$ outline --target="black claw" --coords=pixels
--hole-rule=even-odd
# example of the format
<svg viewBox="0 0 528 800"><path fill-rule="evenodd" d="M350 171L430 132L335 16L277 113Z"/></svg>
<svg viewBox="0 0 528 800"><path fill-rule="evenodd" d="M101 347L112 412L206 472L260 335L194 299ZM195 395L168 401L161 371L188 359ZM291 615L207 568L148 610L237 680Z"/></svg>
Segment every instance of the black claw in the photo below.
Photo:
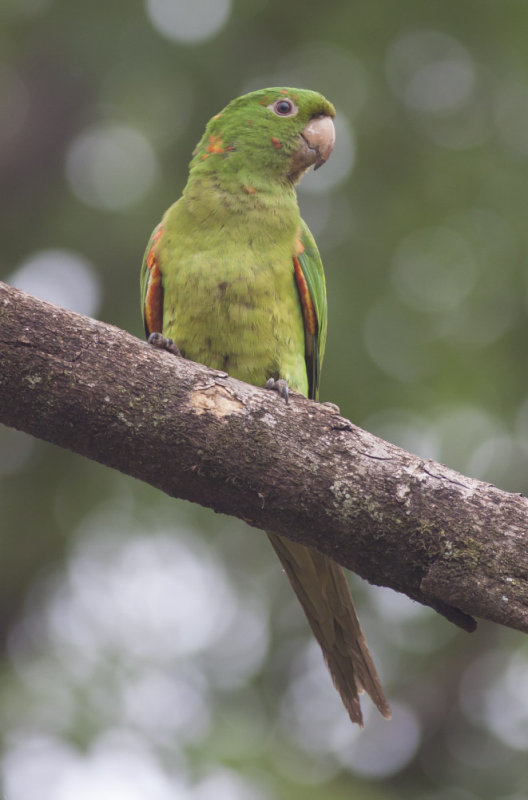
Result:
<svg viewBox="0 0 528 800"><path fill-rule="evenodd" d="M284 398L287 405L289 401L289 388L287 383L284 379L280 379L276 380L273 378L269 378L265 384L265 388L278 392L280 396Z"/></svg>
<svg viewBox="0 0 528 800"><path fill-rule="evenodd" d="M181 357L181 353L179 349L172 339L163 337L162 333L154 332L149 335L148 339L148 343L156 347L167 351L177 356Z"/></svg>

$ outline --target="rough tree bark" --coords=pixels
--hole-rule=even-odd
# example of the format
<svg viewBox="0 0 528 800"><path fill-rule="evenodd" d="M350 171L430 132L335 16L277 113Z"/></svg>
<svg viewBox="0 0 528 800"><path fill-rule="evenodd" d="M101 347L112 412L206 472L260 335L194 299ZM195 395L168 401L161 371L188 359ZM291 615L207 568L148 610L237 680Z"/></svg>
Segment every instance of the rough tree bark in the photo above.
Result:
<svg viewBox="0 0 528 800"><path fill-rule="evenodd" d="M270 392L236 381L221 373L159 351L119 329L48 304L0 283L0 421L146 481L172 496L185 498L319 549L373 583L389 586L435 609L468 630L474 629L474 615L528 632L528 501L406 452L363 431L339 415L333 407L293 395L289 405Z"/></svg>

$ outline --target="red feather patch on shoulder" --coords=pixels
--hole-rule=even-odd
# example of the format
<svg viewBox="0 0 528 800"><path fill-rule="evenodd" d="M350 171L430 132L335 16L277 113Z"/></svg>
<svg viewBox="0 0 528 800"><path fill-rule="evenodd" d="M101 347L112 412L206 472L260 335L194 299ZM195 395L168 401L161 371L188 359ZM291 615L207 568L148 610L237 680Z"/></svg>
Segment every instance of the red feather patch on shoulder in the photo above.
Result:
<svg viewBox="0 0 528 800"><path fill-rule="evenodd" d="M153 235L152 245L147 255L146 262L149 273L147 283L144 312L145 325L149 334L155 332L161 333L163 328L163 292L162 275L157 254L157 245L163 233L163 229L160 226Z"/></svg>
<svg viewBox="0 0 528 800"><path fill-rule="evenodd" d="M302 235L300 230L299 229L295 243L294 250L295 248L295 255L298 256L302 254L305 250L305 246L302 241Z"/></svg>
<svg viewBox="0 0 528 800"><path fill-rule="evenodd" d="M222 137L211 134L209 137L209 144L207 148L207 153L213 153L220 154L224 152L223 142Z"/></svg>
<svg viewBox="0 0 528 800"><path fill-rule="evenodd" d="M307 283L298 258L297 256L293 256L294 274L300 300L305 330L310 335L315 336L317 332L317 318L315 309Z"/></svg>

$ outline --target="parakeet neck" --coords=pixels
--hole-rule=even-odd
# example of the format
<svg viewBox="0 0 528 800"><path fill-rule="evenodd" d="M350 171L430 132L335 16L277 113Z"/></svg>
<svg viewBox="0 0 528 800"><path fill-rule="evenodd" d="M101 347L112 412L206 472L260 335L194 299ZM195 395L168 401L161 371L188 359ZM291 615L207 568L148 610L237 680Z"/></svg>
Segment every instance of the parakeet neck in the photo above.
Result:
<svg viewBox="0 0 528 800"><path fill-rule="evenodd" d="M267 235L288 236L295 236L299 223L299 211L295 189L289 182L281 183L253 175L248 171L225 175L209 170L201 170L194 168L191 173L187 184L183 192L183 202L195 222L211 231L215 229L224 231L242 229L251 237L258 231Z"/></svg>

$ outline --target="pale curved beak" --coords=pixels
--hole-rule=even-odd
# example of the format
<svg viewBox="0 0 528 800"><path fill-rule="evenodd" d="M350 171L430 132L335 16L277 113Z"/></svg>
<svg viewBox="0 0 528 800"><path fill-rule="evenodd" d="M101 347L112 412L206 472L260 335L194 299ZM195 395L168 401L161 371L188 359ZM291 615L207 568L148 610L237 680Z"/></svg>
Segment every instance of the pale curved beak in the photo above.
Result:
<svg viewBox="0 0 528 800"><path fill-rule="evenodd" d="M326 114L312 118L302 131L299 137L299 146L293 155L288 176L295 184L310 166L314 165L314 169L318 169L329 157L335 144L335 130L332 118Z"/></svg>
<svg viewBox="0 0 528 800"><path fill-rule="evenodd" d="M335 142L335 129L333 121L330 116L321 116L311 120L301 133L302 138L305 140L310 150L314 151L315 157L313 163L315 164L314 169L318 169L321 165L327 161L333 149Z"/></svg>

